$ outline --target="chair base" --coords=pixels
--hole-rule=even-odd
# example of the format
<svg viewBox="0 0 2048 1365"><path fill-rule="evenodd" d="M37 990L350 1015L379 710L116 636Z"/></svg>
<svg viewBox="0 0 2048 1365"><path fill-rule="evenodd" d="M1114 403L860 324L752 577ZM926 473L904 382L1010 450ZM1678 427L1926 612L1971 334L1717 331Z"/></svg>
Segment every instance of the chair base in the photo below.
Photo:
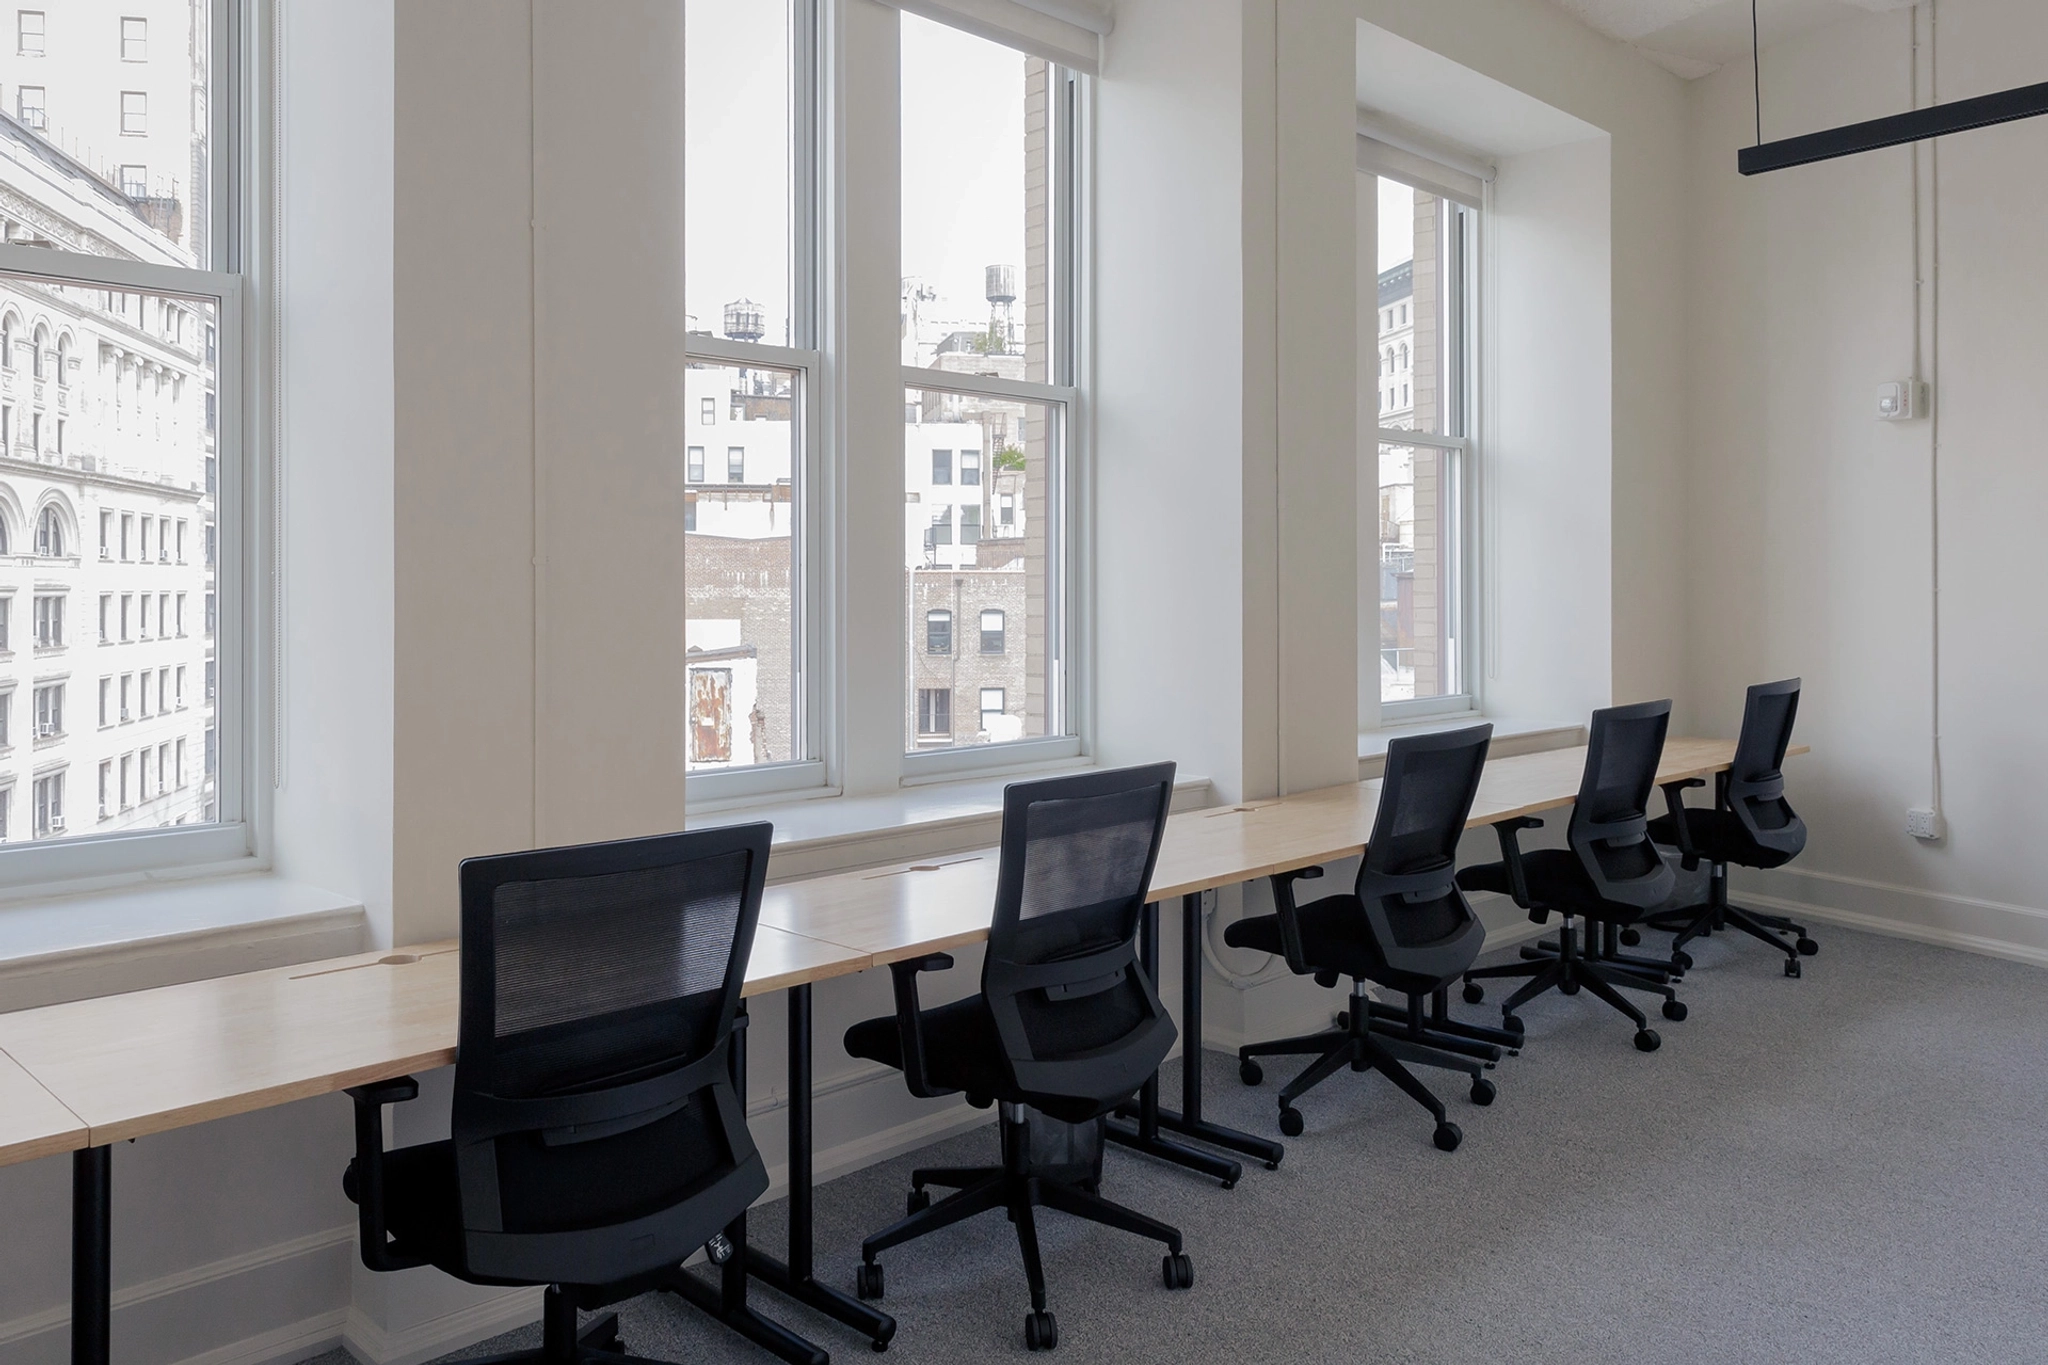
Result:
<svg viewBox="0 0 2048 1365"><path fill-rule="evenodd" d="M1362 982L1355 982L1350 1004L1339 1027L1312 1034L1247 1045L1239 1049L1241 1079L1257 1085L1264 1076L1255 1059L1262 1056L1310 1055L1318 1058L1279 1091L1279 1126L1285 1136L1298 1136L1305 1125L1293 1101L1342 1069L1378 1071L1429 1112L1436 1121L1435 1144L1444 1151L1455 1150L1463 1138L1460 1128L1449 1120L1445 1105L1408 1068L1408 1063L1458 1071L1473 1077L1471 1096L1476 1104L1491 1104L1497 1089L1483 1074L1493 1063L1469 1051L1481 1047L1498 1057L1499 1047L1470 1038L1399 1036L1387 1031L1389 1024L1365 994ZM1412 1021L1419 1013L1419 1001L1412 1000L1402 1019Z"/></svg>
<svg viewBox="0 0 2048 1365"><path fill-rule="evenodd" d="M547 1287L543 1310L543 1345L539 1348L476 1358L469 1365L524 1365L531 1361L546 1365L662 1365L649 1359L627 1355L620 1340L616 1314L606 1314L578 1330L576 1307L558 1286Z"/></svg>
<svg viewBox="0 0 2048 1365"><path fill-rule="evenodd" d="M1051 1167L1032 1163L1033 1131L1020 1105L1002 1104L1003 1166L924 1168L913 1170L909 1215L865 1240L855 1284L861 1299L882 1298L885 1285L878 1257L884 1251L988 1211L1003 1208L1016 1229L1032 1307L1025 1323L1026 1344L1031 1350L1049 1349L1057 1343L1057 1326L1047 1307L1046 1284L1036 1229L1036 1209L1045 1208L1160 1242L1167 1248L1161 1275L1168 1289L1193 1286L1192 1261L1183 1254L1179 1229L1099 1196L1101 1119L1075 1129L1097 1128L1093 1171L1063 1162ZM956 1192L933 1204L927 1186L951 1187ZM1042 1126L1053 1122L1034 1115Z"/></svg>
<svg viewBox="0 0 2048 1365"><path fill-rule="evenodd" d="M1652 915L1643 920L1646 925L1675 933L1672 948L1674 958L1691 962L1683 948L1694 939L1721 929L1735 929L1785 954L1784 972L1789 978L1802 975L1800 958L1817 954L1819 945L1809 936L1805 927L1784 916L1772 915L1731 905L1727 899L1727 871L1725 863L1710 864L1708 899L1697 904Z"/></svg>
<svg viewBox="0 0 2048 1365"><path fill-rule="evenodd" d="M1581 952L1578 931L1571 916L1564 917L1554 952L1537 947L1523 949L1523 962L1469 970L1464 976L1466 1002L1477 1003L1483 998L1482 980L1527 978L1501 1005L1503 1019L1511 1031L1520 1032L1516 1011L1530 1000L1554 988L1569 996L1585 989L1636 1024L1635 1044L1640 1051L1655 1051L1662 1042L1642 1011L1620 994L1622 988L1664 996L1663 1014L1668 1020L1682 1020L1688 1011L1671 986L1634 966L1587 957Z"/></svg>

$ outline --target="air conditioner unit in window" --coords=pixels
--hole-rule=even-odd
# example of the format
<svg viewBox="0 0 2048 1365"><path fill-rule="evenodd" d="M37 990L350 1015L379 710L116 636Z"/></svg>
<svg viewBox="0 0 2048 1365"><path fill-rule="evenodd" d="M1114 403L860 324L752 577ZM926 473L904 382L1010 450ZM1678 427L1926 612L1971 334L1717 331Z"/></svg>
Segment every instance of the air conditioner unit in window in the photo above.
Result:
<svg viewBox="0 0 2048 1365"><path fill-rule="evenodd" d="M65 820L61 817L51 817L48 823L48 828L51 833L63 833L65 830Z"/></svg>
<svg viewBox="0 0 2048 1365"><path fill-rule="evenodd" d="M120 713L120 720L125 723L131 720L131 714L129 709L124 707Z"/></svg>
<svg viewBox="0 0 2048 1365"><path fill-rule="evenodd" d="M54 722L44 721L37 724L37 737L52 737L60 733L57 726Z"/></svg>
<svg viewBox="0 0 2048 1365"><path fill-rule="evenodd" d="M99 558L104 561L108 561L112 559L111 548L103 545L99 552Z"/></svg>

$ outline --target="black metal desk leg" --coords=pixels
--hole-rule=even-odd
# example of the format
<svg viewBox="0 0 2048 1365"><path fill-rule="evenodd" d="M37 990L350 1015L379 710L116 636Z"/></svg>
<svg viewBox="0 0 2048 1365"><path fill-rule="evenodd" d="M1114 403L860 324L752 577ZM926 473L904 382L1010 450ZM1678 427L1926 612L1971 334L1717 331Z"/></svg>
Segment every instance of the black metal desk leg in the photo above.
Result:
<svg viewBox="0 0 2048 1365"><path fill-rule="evenodd" d="M1162 1135L1160 1130L1180 1117L1159 1107L1157 1074L1145 1082L1135 1105L1124 1105L1118 1111L1124 1118L1136 1118L1136 1126L1113 1119L1107 1123L1107 1136L1114 1142L1217 1179L1225 1189L1233 1187L1243 1172L1239 1162L1188 1146ZM1142 914L1140 936L1140 959L1145 971L1156 983L1158 970L1158 905L1148 903ZM1194 1001L1195 1018L1189 1020L1190 1008L1183 1003L1183 1048L1195 1052L1195 1066L1199 1067L1199 994Z"/></svg>
<svg viewBox="0 0 2048 1365"><path fill-rule="evenodd" d="M1285 1153L1283 1144L1203 1120L1202 1111L1202 920L1201 897L1199 893L1182 897L1183 959L1183 1050L1182 1057L1183 1079L1181 1112L1161 1111L1158 1123L1167 1130L1248 1155L1265 1163L1269 1169L1276 1168Z"/></svg>
<svg viewBox="0 0 2048 1365"><path fill-rule="evenodd" d="M896 1331L896 1320L856 1298L819 1282L814 1275L813 1093L813 1043L811 987L804 983L788 991L789 1019L788 1060L789 1075L789 1258L786 1265L753 1246L744 1251L747 1271L771 1287L865 1334L876 1350L884 1350Z"/></svg>
<svg viewBox="0 0 2048 1365"><path fill-rule="evenodd" d="M111 1281L111 1148L97 1145L73 1153L73 1207L71 1324L71 1360L74 1365L108 1365L110 1358Z"/></svg>
<svg viewBox="0 0 2048 1365"><path fill-rule="evenodd" d="M743 1211L725 1230L734 1252L720 1269L720 1282L716 1289L686 1269L676 1266L662 1281L660 1286L682 1297L748 1339L793 1365L829 1365L828 1352L755 1311L747 1302L748 1252L746 1237L746 1216ZM742 1003L729 1049L732 1086L743 1108L746 1094L746 1007Z"/></svg>

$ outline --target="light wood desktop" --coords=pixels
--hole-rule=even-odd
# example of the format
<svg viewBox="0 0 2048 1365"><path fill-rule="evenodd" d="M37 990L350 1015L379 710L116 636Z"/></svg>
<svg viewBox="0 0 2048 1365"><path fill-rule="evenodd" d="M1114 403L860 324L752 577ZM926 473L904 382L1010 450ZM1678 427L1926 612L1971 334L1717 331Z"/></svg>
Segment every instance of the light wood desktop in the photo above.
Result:
<svg viewBox="0 0 2048 1365"><path fill-rule="evenodd" d="M459 954L451 941L145 990L0 1015L0 1164L89 1145L100 1146L453 1063L458 1022ZM860 951L763 926L757 932L744 993L755 996L866 969L872 961ZM15 1104L15 1077L34 1091ZM62 1120L85 1131L73 1141ZM45 1145L39 1148L29 1139L46 1128Z"/></svg>
<svg viewBox="0 0 2048 1365"><path fill-rule="evenodd" d="M15 1061L0 1055L0 1166L78 1150L88 1144L85 1123Z"/></svg>
<svg viewBox="0 0 2048 1365"><path fill-rule="evenodd" d="M879 965L986 940L995 890L999 851L985 850L771 886L764 900L761 923L870 953ZM1376 812L1381 784L1375 779L1282 797L1179 813L1170 817L1152 883L1153 900L1161 902L1363 853ZM1587 752L1580 746L1492 760L1486 764L1468 827L1475 829L1509 818L1568 808L1575 800ZM1735 748L1731 741L1677 737L1666 742L1658 783L1708 776L1729 766Z"/></svg>

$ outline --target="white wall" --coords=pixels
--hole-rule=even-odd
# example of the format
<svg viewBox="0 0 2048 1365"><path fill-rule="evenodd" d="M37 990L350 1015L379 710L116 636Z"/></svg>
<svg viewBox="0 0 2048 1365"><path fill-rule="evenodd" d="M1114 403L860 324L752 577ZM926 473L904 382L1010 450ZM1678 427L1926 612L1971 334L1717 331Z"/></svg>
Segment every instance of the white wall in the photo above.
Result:
<svg viewBox="0 0 2048 1365"><path fill-rule="evenodd" d="M1753 139L1749 67L1737 62L1691 90L1689 305L1693 315L1686 609L1691 710L1711 732L1734 734L1746 684L1796 673L1806 680L1797 736L1815 750L1788 767L1789 795L1810 825L1809 848L1792 866L1737 886L1920 934L2048 961L2048 925L2035 792L2048 738L2038 702L2048 650L2035 623L2048 554L2038 523L2048 484L2040 454L2039 378L2048 362L2048 273L2041 268L2041 223L2048 209L2048 125L2038 120L1953 136L1917 150L1929 199L1920 269L1929 281L1922 350L1939 349L1943 793L1950 836L1926 845L1903 834L1904 811L1931 794L1930 423L1882 424L1875 419L1875 385L1911 372L1914 353L1912 151L1897 148L1743 180L1735 171L1735 150ZM1911 99L1909 14L1852 20L1773 47L1765 53L1765 136L1777 137L1901 111ZM2048 10L2022 0L1947 0L1940 6L1939 94L1944 101L2035 82L2048 40ZM1939 333L1934 326L1933 196L1939 193ZM1924 16L1920 98L1929 91Z"/></svg>
<svg viewBox="0 0 2048 1365"><path fill-rule="evenodd" d="M1616 578L1633 576L1639 566L1616 545L1615 489L1622 476L1613 437L1615 334L1609 137L1602 137L1500 159L1486 231L1491 241L1483 288L1488 324L1481 381L1483 510L1478 533L1484 541L1482 666L1488 712L1557 723L1577 722L1611 699L1617 658L1638 646L1614 632Z"/></svg>

